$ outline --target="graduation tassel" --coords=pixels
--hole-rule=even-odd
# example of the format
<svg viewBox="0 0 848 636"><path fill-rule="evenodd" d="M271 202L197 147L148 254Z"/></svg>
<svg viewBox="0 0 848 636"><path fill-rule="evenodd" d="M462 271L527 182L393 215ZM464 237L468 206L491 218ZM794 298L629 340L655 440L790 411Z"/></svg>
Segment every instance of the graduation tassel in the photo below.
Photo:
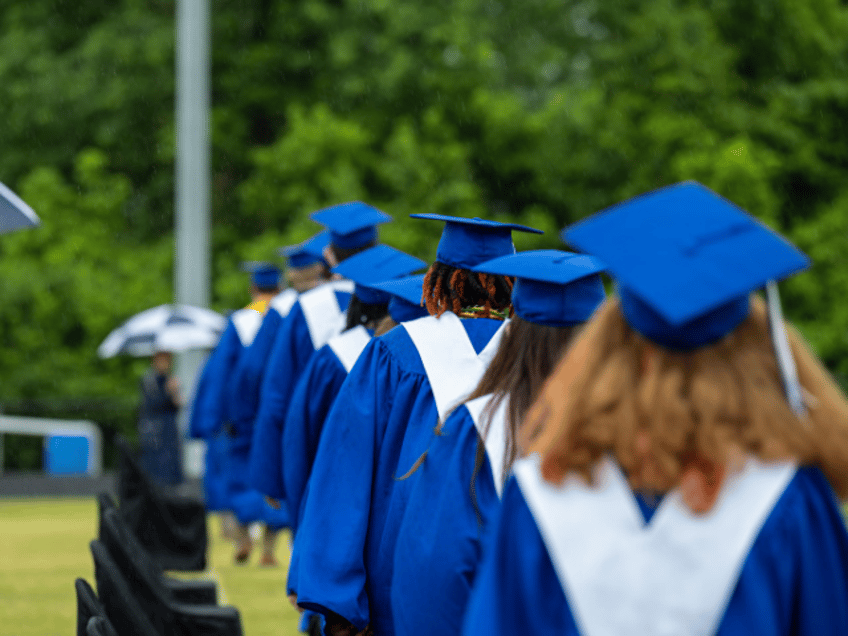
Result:
<svg viewBox="0 0 848 636"><path fill-rule="evenodd" d="M806 412L802 391L798 377L796 368L787 337L777 284L773 279L766 284L766 295L771 335L778 364L783 381L787 400L794 413L801 418Z"/></svg>

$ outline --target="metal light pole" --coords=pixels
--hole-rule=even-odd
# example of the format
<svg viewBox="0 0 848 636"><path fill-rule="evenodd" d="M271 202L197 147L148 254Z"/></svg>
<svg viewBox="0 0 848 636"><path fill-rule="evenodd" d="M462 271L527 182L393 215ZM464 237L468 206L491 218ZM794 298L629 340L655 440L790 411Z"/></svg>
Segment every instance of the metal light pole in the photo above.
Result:
<svg viewBox="0 0 848 636"><path fill-rule="evenodd" d="M175 230L175 286L177 302L208 308L210 296L210 135L209 128L210 92L210 19L208 0L177 0L176 31L176 165ZM203 357L202 352L188 352L178 356L175 370L187 399L193 397L193 385ZM188 441L184 446L184 464L187 477L197 477L202 471L203 444ZM187 407L183 412L181 425L184 432L187 424Z"/></svg>

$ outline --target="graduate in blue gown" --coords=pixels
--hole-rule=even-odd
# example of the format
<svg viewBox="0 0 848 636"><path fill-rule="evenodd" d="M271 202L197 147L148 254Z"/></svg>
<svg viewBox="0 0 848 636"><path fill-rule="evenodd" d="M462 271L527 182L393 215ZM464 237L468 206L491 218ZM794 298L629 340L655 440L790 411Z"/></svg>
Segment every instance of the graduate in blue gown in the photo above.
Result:
<svg viewBox="0 0 848 636"><path fill-rule="evenodd" d="M573 343L527 416L518 443L529 455L514 464L487 556L476 582L464 624L464 634L699 634L776 636L848 633L848 538L834 490L844 498L848 488L848 401L797 332L783 324L775 282L807 267L808 259L781 237L705 187L689 181L626 202L565 230L565 241L604 260L618 282L618 297L606 301ZM767 302L749 292L765 286Z"/></svg>
<svg viewBox="0 0 848 636"><path fill-rule="evenodd" d="M424 261L384 245L380 245L352 257L333 268L333 272L355 283L354 295L347 311L346 329L313 355L300 378L292 395L283 431L281 452L283 485L287 504L292 513L294 531L297 525L297 516L311 469L324 421L343 381L379 324L388 313L390 294L367 285L408 274L425 266Z"/></svg>
<svg viewBox="0 0 848 636"><path fill-rule="evenodd" d="M248 557L252 544L245 528L256 520L264 522L260 564L271 566L277 565L275 550L278 530L291 524L288 508L282 503L272 508L262 494L248 486L247 477L253 426L258 406L260 386L269 352L278 327L297 299L298 293L304 292L328 280L330 273L321 253L329 240L329 232L323 232L299 244L280 249L280 253L287 258L286 278L291 286L275 295L269 302L256 336L240 356L228 386L231 443L230 464L230 498L232 507L240 527L238 531L242 545L238 562L244 562Z"/></svg>
<svg viewBox="0 0 848 636"><path fill-rule="evenodd" d="M535 232L529 228L483 220L429 215L414 216L446 222L434 264L424 280L424 301L431 316L405 323L368 344L343 384L324 425L297 534L298 567L297 596L300 606L325 614L329 632L340 629L359 630L369 626L379 635L394 634L390 610L390 590L395 538L408 495L408 482L397 479L410 470L427 445L434 427L448 410L473 390L496 350L510 305L511 282L503 276L474 273L469 269L487 260L515 252L510 235L513 229Z"/></svg>
<svg viewBox="0 0 848 636"><path fill-rule="evenodd" d="M324 231L297 245L281 248L280 253L287 258L286 274L290 287L282 291L271 300L254 340L240 358L231 383L230 399L232 403L232 424L240 434L251 434L259 405L260 389L268 359L278 328L291 309L300 294L328 281L330 274L323 256L323 251L329 241L329 231Z"/></svg>
<svg viewBox="0 0 848 636"><path fill-rule="evenodd" d="M428 636L457 634L461 630L463 616L493 518L499 508L501 487L515 457L515 433L521 420L574 334L604 300L604 288L599 273L604 267L593 257L554 250L539 250L502 257L476 267L477 271L516 277L512 295L514 315L495 356L476 389L437 430L419 469L408 478L412 483L407 508L398 532L392 586L392 613L397 636Z"/></svg>
<svg viewBox="0 0 848 636"><path fill-rule="evenodd" d="M252 301L247 307L235 311L229 316L227 324L215 349L209 357L202 372L195 395L190 431L193 436L205 440L207 446L205 459L204 490L207 509L213 512L231 510L228 498L227 455L228 443L225 425L230 419L228 395L226 388L241 354L254 338L262 320L262 312L273 293L263 292L252 281L251 286ZM225 533L229 533L229 529L225 527Z"/></svg>
<svg viewBox="0 0 848 636"><path fill-rule="evenodd" d="M285 425L283 445L283 476L287 501L298 502L296 509L300 512L307 489L307 484L325 420L343 382L364 347L370 339L349 342L339 341L344 334L333 339L315 354L298 382ZM363 286L382 292L389 296L387 315L375 325L373 336L379 336L386 333L399 324L429 315L424 307L420 304L424 275L412 275L393 280ZM296 567L290 567L290 591L294 592L296 576ZM293 525L296 531L298 515L293 515ZM293 563L297 552L295 543Z"/></svg>
<svg viewBox="0 0 848 636"><path fill-rule="evenodd" d="M344 275L356 282L355 299L348 308L348 330L335 337L312 357L296 387L284 429L282 454L284 483L287 502L293 510L299 511L305 499L308 481L324 422L341 385L361 352L372 336L384 334L399 323L429 315L420 304L424 275L411 276L365 285L364 280L373 280L372 267L361 268L351 261L362 260L354 256L339 267L352 265L353 269L345 267ZM287 589L290 596L296 596L299 561L297 546L297 515L293 515L294 543L289 569ZM320 621L320 615L306 611L304 623ZM384 264L380 269L385 272L385 259L379 258Z"/></svg>
<svg viewBox="0 0 848 636"><path fill-rule="evenodd" d="M284 499L280 460L282 429L292 392L300 375L313 354L344 328L346 311L353 289L353 283L345 280L337 280L319 286L300 296L277 331L262 381L259 406L255 420L249 471L249 483L263 494L276 499ZM377 225L390 221L391 217L371 206L360 202L352 202L331 207L312 214L310 218L330 229L330 244L326 251L327 262L333 266L356 254L374 246L377 240Z"/></svg>
<svg viewBox="0 0 848 636"><path fill-rule="evenodd" d="M227 507L235 515L234 541L236 545L235 560L237 564L245 563L249 557L253 547L253 540L248 531L249 525L255 522L263 522L263 531L261 565L276 566L275 546L278 532L291 524L288 511L284 506L273 508L266 502L262 494L249 487L246 480L251 438L250 432L236 426L235 402L233 391L242 360L254 342L245 342L231 373L224 385L226 456L225 464L227 485L226 490ZM251 308L265 315L271 303L280 297L279 289L281 272L277 266L266 263L250 263L252 284L255 291Z"/></svg>

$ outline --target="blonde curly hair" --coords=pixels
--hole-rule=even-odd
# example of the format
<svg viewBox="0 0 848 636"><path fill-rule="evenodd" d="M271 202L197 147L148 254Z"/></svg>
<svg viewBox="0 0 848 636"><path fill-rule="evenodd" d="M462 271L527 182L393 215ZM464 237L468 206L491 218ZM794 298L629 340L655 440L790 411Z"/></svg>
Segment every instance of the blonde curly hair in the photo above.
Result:
<svg viewBox="0 0 848 636"><path fill-rule="evenodd" d="M616 458L634 489L664 492L677 486L692 509L699 513L711 509L726 474L746 455L767 461L788 459L820 467L841 498L848 495L848 401L799 334L787 324L788 336L807 404L807 413L798 417L787 403L770 336L766 305L759 297L752 296L750 316L731 333L713 345L686 353L667 350L647 340L626 324L617 298L609 298L563 357L524 422L518 442L523 453L540 453L544 479L558 483L571 471L590 479L595 464L606 454Z"/></svg>

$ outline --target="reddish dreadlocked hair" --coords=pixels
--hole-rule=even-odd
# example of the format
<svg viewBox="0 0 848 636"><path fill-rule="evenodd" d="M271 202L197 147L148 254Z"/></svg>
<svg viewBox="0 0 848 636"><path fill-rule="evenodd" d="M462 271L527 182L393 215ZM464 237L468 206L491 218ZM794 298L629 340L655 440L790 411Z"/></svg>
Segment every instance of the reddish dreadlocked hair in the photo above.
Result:
<svg viewBox="0 0 848 636"><path fill-rule="evenodd" d="M479 273L453 267L437 261L429 269L423 282L423 297L427 310L431 315L440 316L447 310L459 315L465 309L475 307L481 308L480 317L490 317L493 311L504 311L509 309L511 305L512 279L504 276Z"/></svg>

